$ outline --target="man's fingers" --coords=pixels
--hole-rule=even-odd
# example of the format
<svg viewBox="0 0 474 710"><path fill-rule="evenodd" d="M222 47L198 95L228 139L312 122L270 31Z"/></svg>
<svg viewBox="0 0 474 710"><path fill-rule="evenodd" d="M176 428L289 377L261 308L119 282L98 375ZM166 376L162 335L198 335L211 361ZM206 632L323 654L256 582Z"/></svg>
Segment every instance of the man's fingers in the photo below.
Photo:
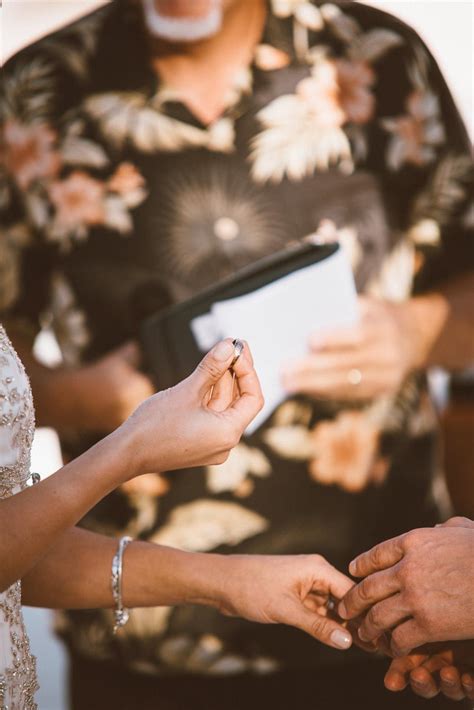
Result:
<svg viewBox="0 0 474 710"><path fill-rule="evenodd" d="M428 699L435 697L439 692L439 686L434 677L427 669L422 666L414 670L410 674L410 684L413 692L422 697Z"/></svg>
<svg viewBox="0 0 474 710"><path fill-rule="evenodd" d="M404 555L404 550L403 546L404 534L381 543L375 546L370 550L358 556L350 563L349 568L350 574L356 577L364 577L378 571L385 569L394 565L402 559Z"/></svg>
<svg viewBox="0 0 474 710"><path fill-rule="evenodd" d="M440 688L442 693L447 697L453 700L458 701L464 699L466 695L462 685L461 674L455 666L447 666L440 669L439 676Z"/></svg>
<svg viewBox="0 0 474 710"><path fill-rule="evenodd" d="M208 393L212 386L216 385L217 383L226 372L231 364L234 354L234 348L231 338L218 343L201 361L191 377L197 388L199 396L203 397Z"/></svg>
<svg viewBox="0 0 474 710"><path fill-rule="evenodd" d="M414 619L409 619L398 626L393 630L391 640L391 649L394 656L403 656L408 654L412 649L420 647L426 643L426 633L422 630Z"/></svg>
<svg viewBox="0 0 474 710"><path fill-rule="evenodd" d="M449 519L445 522L441 524L436 525L436 527L455 527L474 528L474 521L468 518L460 516L456 516Z"/></svg>
<svg viewBox="0 0 474 710"><path fill-rule="evenodd" d="M346 350L350 351L361 346L365 342L367 335L363 326L359 325L353 327L339 328L335 328L322 333L316 333L310 336L309 342L311 350L322 353L337 350Z"/></svg>
<svg viewBox="0 0 474 710"><path fill-rule="evenodd" d="M466 672L462 674L461 679L463 689L466 695L470 700L474 700L474 672Z"/></svg>
<svg viewBox="0 0 474 710"><path fill-rule="evenodd" d="M358 633L361 640L367 643L374 641L387 630L391 629L409 616L409 611L405 607L403 603L403 595L397 594L381 601L371 607L361 625Z"/></svg>
<svg viewBox="0 0 474 710"><path fill-rule="evenodd" d="M304 631L319 641L327 645L340 650L346 650L351 646L352 642L351 634L342 626L328 617L322 616L307 609L303 604L295 605L293 614L283 621Z"/></svg>
<svg viewBox="0 0 474 710"><path fill-rule="evenodd" d="M392 568L371 574L350 590L339 605L339 613L341 617L346 619L353 618L361 615L364 611L378 602L398 592L400 588L396 572L396 569ZM377 621L382 624L382 618L378 618ZM389 626L385 626L382 630L389 628Z"/></svg>
<svg viewBox="0 0 474 710"><path fill-rule="evenodd" d="M404 657L394 659L391 663L388 671L385 676L384 683L386 688L394 692L398 692L403 690L408 686L410 672L421 665L428 657L424 654L411 654Z"/></svg>
<svg viewBox="0 0 474 710"><path fill-rule="evenodd" d="M235 364L233 368L236 378L236 382L240 395L233 402L227 411L237 416L240 424L244 429L251 422L261 409L264 403L263 395L258 377L254 368L248 345L245 343L243 352Z"/></svg>

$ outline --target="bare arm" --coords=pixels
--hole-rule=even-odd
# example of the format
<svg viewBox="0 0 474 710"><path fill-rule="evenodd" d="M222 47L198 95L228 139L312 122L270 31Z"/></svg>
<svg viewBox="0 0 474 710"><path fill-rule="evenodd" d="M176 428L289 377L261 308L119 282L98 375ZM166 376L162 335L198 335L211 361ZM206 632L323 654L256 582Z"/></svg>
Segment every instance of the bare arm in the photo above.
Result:
<svg viewBox="0 0 474 710"><path fill-rule="evenodd" d="M48 367L38 362L33 354L31 339L15 329L14 323L7 331L28 372L34 395L36 412L38 423L43 426L50 426L61 432L76 430L109 433L122 424L141 402L154 393L154 387L148 377L139 371L140 361L140 353L137 345L130 342L92 363L78 367Z"/></svg>
<svg viewBox="0 0 474 710"><path fill-rule="evenodd" d="M414 324L418 332L418 346L415 364L421 367L440 366L450 370L462 369L474 363L474 273L468 273L447 284L438 291L414 298L409 301Z"/></svg>
<svg viewBox="0 0 474 710"><path fill-rule="evenodd" d="M193 374L174 388L157 394L145 401L121 427L80 457L43 482L0 502L0 591L21 578L44 556L62 533L76 524L90 508L117 486L135 476L151 471L163 471L223 462L263 403L260 387L247 347L234 367L240 394L234 401L225 384L233 381L228 369L235 350L230 342L219 343L204 359Z"/></svg>
<svg viewBox="0 0 474 710"><path fill-rule="evenodd" d="M327 603L331 597L341 598L354 584L318 555L280 556L241 555L231 556L186 552L135 540L125 551L123 566L123 602L127 607L193 604L212 606L227 615L236 615L260 623L282 623L297 627L323 642L340 649L347 649L351 644L351 634L337 622L327 617ZM117 546L116 540L75 528L67 531L50 551L23 579L23 600L25 604L51 607L94 608L113 606L110 584L111 561Z"/></svg>

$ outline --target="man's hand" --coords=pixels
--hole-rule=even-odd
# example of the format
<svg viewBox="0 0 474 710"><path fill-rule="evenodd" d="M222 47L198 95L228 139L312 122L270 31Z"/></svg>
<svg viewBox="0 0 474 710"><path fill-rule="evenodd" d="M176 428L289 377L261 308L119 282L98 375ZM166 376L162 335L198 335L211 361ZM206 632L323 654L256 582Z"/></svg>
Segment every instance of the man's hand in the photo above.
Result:
<svg viewBox="0 0 474 710"><path fill-rule="evenodd" d="M343 618L350 619L367 613L359 629L359 637L366 642L373 641L386 631L392 629L391 649L395 655L403 655L424 644L440 641L474 639L474 526L463 524L458 519L446 525L433 528L415 530L380 544L355 559L350 566L351 575L366 578L350 591L339 606L339 613Z"/></svg>
<svg viewBox="0 0 474 710"><path fill-rule="evenodd" d="M352 642L351 634L342 624L334 619L328 611L328 602L343 597L353 584L350 579L338 571L319 555L273 556L247 555L249 556L229 556L226 561L228 568L223 597L218 607L225 615L238 616L260 623L278 623L294 626L306 632L319 641L338 649L348 649Z"/></svg>
<svg viewBox="0 0 474 710"><path fill-rule="evenodd" d="M122 424L138 406L142 402L154 393L154 387L149 378L139 371L140 361L140 353L137 343L130 342L91 364L87 365L68 375L71 381L72 395L76 405L76 425L79 429L108 433Z"/></svg>
<svg viewBox="0 0 474 710"><path fill-rule="evenodd" d="M428 699L432 698L441 693L451 700L462 700L466 698L474 701L474 641L456 642L441 645L417 649L408 655L393 660L385 677L385 685L387 689L396 692L403 691L409 683L413 692L422 697Z"/></svg>
<svg viewBox="0 0 474 710"><path fill-rule="evenodd" d="M381 395L396 392L409 372L422 364L421 359L420 333L413 315L412 301L396 303L361 297L359 301L360 309L360 322L353 328L340 329L323 335L316 334L310 338L310 354L301 360L287 365L283 373L283 384L288 391L302 393L319 398L341 399L348 400L368 399Z"/></svg>

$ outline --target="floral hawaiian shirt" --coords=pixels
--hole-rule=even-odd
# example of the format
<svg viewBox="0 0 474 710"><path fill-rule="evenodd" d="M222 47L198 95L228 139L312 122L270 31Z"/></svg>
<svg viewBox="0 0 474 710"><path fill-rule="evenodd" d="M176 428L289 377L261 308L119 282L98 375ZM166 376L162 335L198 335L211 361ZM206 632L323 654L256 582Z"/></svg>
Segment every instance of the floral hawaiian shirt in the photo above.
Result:
<svg viewBox="0 0 474 710"><path fill-rule="evenodd" d="M470 163L467 135L437 65L415 32L385 13L356 3L314 3L309 0L271 0L263 34L250 66L236 76L224 113L210 125L203 125L153 71L137 4L118 0L20 52L6 64L1 88L0 247L0 304L35 330L46 321L54 328L66 364L77 365L98 357L136 335L150 284L171 303L184 299L258 258L313 233L322 241L339 240L348 253L359 292L398 302L474 265L471 212L467 209ZM431 484L436 468L436 425L423 375L410 376L397 395L355 405L292 397L275 411L268 423L240 444L223 465L200 470L147 475L109 496L82 521L85 527L117 535L123 533L190 550L257 553L319 552L342 569L355 554L381 539L437 519ZM146 672L267 673L285 665L309 666L336 659L337 654L293 629L257 626L197 608L135 610L122 633L114 638L109 611L70 612L62 616L61 631L77 652L99 659L111 659ZM347 468L352 471L353 490L344 490L331 483ZM77 453L90 443L82 437L64 444ZM307 309L325 307L308 299Z"/></svg>

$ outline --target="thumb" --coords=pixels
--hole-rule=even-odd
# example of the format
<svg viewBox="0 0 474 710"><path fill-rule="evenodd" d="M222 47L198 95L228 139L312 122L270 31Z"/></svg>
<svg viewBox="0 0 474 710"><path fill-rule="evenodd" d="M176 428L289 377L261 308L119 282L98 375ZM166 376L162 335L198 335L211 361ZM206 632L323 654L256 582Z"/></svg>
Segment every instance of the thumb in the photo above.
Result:
<svg viewBox="0 0 474 710"><path fill-rule="evenodd" d="M194 383L199 390L199 394L203 396L214 385L218 382L228 369L234 357L234 346L231 339L227 339L218 343L203 359L199 364L191 377Z"/></svg>
<svg viewBox="0 0 474 710"><path fill-rule="evenodd" d="M301 604L296 604L293 608L293 613L288 616L284 623L292 625L304 631L319 641L327 645L340 650L347 650L352 644L352 637L349 631L332 619L311 611Z"/></svg>

